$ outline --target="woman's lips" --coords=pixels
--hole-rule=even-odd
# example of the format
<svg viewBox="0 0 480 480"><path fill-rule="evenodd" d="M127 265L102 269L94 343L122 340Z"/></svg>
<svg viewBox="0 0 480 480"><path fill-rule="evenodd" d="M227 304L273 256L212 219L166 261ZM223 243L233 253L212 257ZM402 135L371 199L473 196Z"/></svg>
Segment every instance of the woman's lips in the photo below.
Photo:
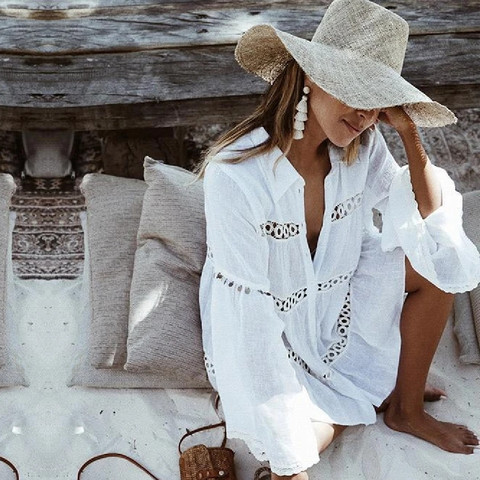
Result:
<svg viewBox="0 0 480 480"><path fill-rule="evenodd" d="M361 129L358 129L353 126L350 124L345 120L343 120L349 129L354 133L360 133L361 131Z"/></svg>

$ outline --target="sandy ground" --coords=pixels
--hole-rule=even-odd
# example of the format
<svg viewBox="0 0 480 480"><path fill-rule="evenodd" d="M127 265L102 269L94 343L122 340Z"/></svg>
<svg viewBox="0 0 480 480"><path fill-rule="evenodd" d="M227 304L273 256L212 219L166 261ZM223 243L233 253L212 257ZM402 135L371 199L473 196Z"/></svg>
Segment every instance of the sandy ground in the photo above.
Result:
<svg viewBox="0 0 480 480"><path fill-rule="evenodd" d="M86 319L82 312L81 278L74 280L17 280L13 282L16 306L9 305L9 342L18 362L23 366L29 386L0 389L0 453L18 466L22 479L50 480L59 479L75 479L78 467L91 456L109 451L124 453L138 460L161 479L174 480L179 478L177 444L185 430L217 421L209 393L190 390L176 390L92 389L66 386L73 367L87 347ZM368 427L351 427L322 456L320 463L309 471L312 480L334 479L403 480L431 479L454 480L480 480L480 455L463 456L444 452L420 440L389 430L380 418L376 425ZM449 323L430 374L432 383L447 390L448 398L426 408L436 417L467 424L480 434L480 367L458 365L455 340ZM148 480L148 476L120 459L111 459L89 466L82 478L86 480ZM255 471L260 465L240 441L228 441L236 453L238 480L252 480ZM217 431L198 440L216 444L221 436ZM7 480L15 478L6 468L0 464L0 479Z"/></svg>

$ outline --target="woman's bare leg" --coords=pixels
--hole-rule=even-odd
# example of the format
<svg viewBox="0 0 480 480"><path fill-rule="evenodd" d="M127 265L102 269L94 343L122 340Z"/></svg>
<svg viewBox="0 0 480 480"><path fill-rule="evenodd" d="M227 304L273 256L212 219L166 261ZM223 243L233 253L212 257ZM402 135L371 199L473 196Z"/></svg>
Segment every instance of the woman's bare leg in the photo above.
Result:
<svg viewBox="0 0 480 480"><path fill-rule="evenodd" d="M322 453L332 442L347 426L333 425L328 423L322 422L312 422L315 432L317 438L317 442L319 453ZM271 475L272 480L308 480L308 476L306 472L302 472L295 475L289 476L278 476L272 472Z"/></svg>
<svg viewBox="0 0 480 480"><path fill-rule="evenodd" d="M453 303L453 295L443 292L414 271L407 259L406 261L406 290L408 294L403 308L400 325L402 342L397 382L384 415L384 421L392 429L412 434L451 452L469 454L474 452L472 445L479 445L478 440L474 433L463 426L439 421L427 414L424 410L423 400L426 381L429 369Z"/></svg>
<svg viewBox="0 0 480 480"><path fill-rule="evenodd" d="M423 398L425 402L435 402L441 400L442 398L446 398L446 393L444 390L436 388L431 385L427 383L425 387L424 394ZM393 391L382 403L379 407L375 407L376 413L381 413L387 410Z"/></svg>
<svg viewBox="0 0 480 480"><path fill-rule="evenodd" d="M315 432L317 439L317 444L319 453L321 453L345 430L346 426L326 423L316 421L318 422L312 422Z"/></svg>

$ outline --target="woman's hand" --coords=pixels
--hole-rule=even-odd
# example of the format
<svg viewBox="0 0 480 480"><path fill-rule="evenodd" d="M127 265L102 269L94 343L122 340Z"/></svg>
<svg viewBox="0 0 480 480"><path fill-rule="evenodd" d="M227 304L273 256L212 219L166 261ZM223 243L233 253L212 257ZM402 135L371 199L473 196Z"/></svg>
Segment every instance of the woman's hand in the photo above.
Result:
<svg viewBox="0 0 480 480"><path fill-rule="evenodd" d="M441 204L441 188L434 172L433 167L423 147L420 136L415 124L402 107L398 106L381 109L378 119L392 126L399 134L403 143L409 165L410 177L419 212L422 218L425 218L438 208Z"/></svg>
<svg viewBox="0 0 480 480"><path fill-rule="evenodd" d="M308 476L306 472L305 471L289 476L279 476L272 472L271 473L271 479L274 480L308 480Z"/></svg>
<svg viewBox="0 0 480 480"><path fill-rule="evenodd" d="M394 107L389 107L381 110L378 117L379 120L384 122L391 126L400 134L408 131L413 129L415 132L416 128L415 124L410 117L401 106L396 106Z"/></svg>

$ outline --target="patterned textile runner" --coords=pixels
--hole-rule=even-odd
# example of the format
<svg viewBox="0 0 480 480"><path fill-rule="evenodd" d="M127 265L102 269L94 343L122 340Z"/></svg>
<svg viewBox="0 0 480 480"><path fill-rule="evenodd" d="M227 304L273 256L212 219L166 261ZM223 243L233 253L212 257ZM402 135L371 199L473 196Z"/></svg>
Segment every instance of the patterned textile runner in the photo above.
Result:
<svg viewBox="0 0 480 480"><path fill-rule="evenodd" d="M82 178L73 179L69 177L59 178L33 178L28 176L21 180L16 178L18 188L12 199L11 209L16 212L16 221L13 233L12 256L14 274L23 279L74 279L83 273L84 248L83 237L79 214L81 210L85 210L84 198L78 187Z"/></svg>

